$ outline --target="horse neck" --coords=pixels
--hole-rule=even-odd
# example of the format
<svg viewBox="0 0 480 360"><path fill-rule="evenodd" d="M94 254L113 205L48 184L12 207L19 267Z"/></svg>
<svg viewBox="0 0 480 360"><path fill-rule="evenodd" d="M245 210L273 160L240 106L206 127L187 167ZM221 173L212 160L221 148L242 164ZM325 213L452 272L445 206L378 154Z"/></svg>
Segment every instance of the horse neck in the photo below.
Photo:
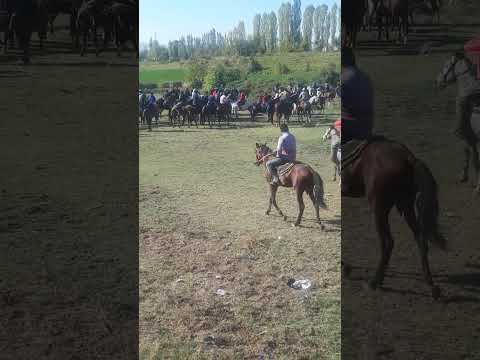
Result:
<svg viewBox="0 0 480 360"><path fill-rule="evenodd" d="M466 87L471 85L473 82L477 81L476 76L471 71L467 71L469 67L469 64L464 60L462 61L457 63L455 67L455 74L460 74L457 77L457 81L459 89L461 90Z"/></svg>

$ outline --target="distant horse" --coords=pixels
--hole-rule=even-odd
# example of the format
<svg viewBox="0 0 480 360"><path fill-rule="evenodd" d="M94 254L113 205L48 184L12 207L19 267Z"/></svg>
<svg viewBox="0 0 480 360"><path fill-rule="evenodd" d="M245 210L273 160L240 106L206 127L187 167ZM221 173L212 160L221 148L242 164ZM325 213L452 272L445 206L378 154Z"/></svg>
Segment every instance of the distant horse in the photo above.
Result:
<svg viewBox="0 0 480 360"><path fill-rule="evenodd" d="M312 105L307 101L300 101L298 104L294 103L294 108L296 108L296 112L297 118L302 122L306 122L304 123L309 124L311 123L312 111Z"/></svg>
<svg viewBox="0 0 480 360"><path fill-rule="evenodd" d="M46 0L25 0L21 1L7 1L8 25L5 34L4 52L7 52L8 46L8 41L15 35L17 39L19 47L23 52L22 60L26 64L30 62L30 44L32 33L36 31L40 40L40 49L43 49L44 40L46 36L48 24L48 12Z"/></svg>
<svg viewBox="0 0 480 360"><path fill-rule="evenodd" d="M429 242L445 250L446 242L440 233L438 227L438 221L439 209L437 184L431 172L425 164L414 156L404 145L386 139L382 137L373 137L367 141L362 142L352 141L342 146L344 151L341 166L341 173L342 177L341 190L342 196L358 198L366 197L374 213L375 223L380 240L381 257L377 267L375 277L369 281L370 288L375 289L383 283L385 272L391 256L394 244L389 225L389 216L391 209L395 206L406 221L414 235L419 250L424 277L431 290L431 294L436 300L440 295L440 289L434 285L430 271L428 257ZM348 265L343 263L343 271L347 274Z"/></svg>
<svg viewBox="0 0 480 360"><path fill-rule="evenodd" d="M409 22L410 18L409 7L409 0L390 0L385 3L381 1L376 11L376 15L378 32L378 40L382 39L382 33L385 32L386 41L389 41L389 33L395 26L398 30L398 42L406 45L409 31Z"/></svg>
<svg viewBox="0 0 480 360"><path fill-rule="evenodd" d="M201 114L201 118L200 122L203 126L207 121L210 128L214 122L216 115L216 105L214 104L208 104L208 103L202 107Z"/></svg>
<svg viewBox="0 0 480 360"><path fill-rule="evenodd" d="M365 14L367 10L367 5L365 0L350 0L348 5L343 5L341 13L341 24L342 28L341 32L342 36L342 46L355 48L357 39L357 35L360 30L362 26Z"/></svg>
<svg viewBox="0 0 480 360"><path fill-rule="evenodd" d="M232 107L230 103L226 103L228 104L218 104L217 107L216 113L218 122L220 123L223 121L225 121L227 125L228 125L231 118Z"/></svg>
<svg viewBox="0 0 480 360"><path fill-rule="evenodd" d="M324 200L324 193L323 182L319 174L313 170L310 166L299 162L282 165L278 170L280 185L269 185L270 191L269 205L265 215L270 215L272 204L286 222L287 218L276 204L276 194L279 186L287 187L291 187L296 191L299 212L294 226L299 226L301 221L305 206L303 200L303 193L307 192L314 206L315 210L316 220L323 231L324 227L320 219L319 212L319 208L326 209L327 207ZM259 166L262 165L265 179L270 183L271 179L271 175L266 167L266 163L274 157L273 152L266 144L257 144L255 148L255 154L256 158L255 165Z"/></svg>
<svg viewBox="0 0 480 360"><path fill-rule="evenodd" d="M126 41L130 40L134 46L137 58L139 57L138 48L138 6L127 5L127 4L115 2L110 9L113 20L113 33L118 56L121 56L121 51Z"/></svg>
<svg viewBox="0 0 480 360"><path fill-rule="evenodd" d="M465 156L463 171L460 181L466 183L469 179L469 173L471 156L473 153L473 162L476 174L476 182L475 193L480 195L480 160L478 148L477 146L480 140L480 94L478 94L475 100L474 98L470 120L470 127L468 131L466 139L463 140L465 144L464 150ZM452 83L457 82L459 89L465 88L476 81L475 69L468 59L452 56L444 65L437 78L436 84L439 88L443 88Z"/></svg>
<svg viewBox="0 0 480 360"><path fill-rule="evenodd" d="M274 113L277 121L276 122L275 126L280 126L280 124L283 117L285 123L288 123L290 116L292 115L294 100L290 99L280 100L276 100L278 101L274 103L273 108L274 106ZM272 118L272 125L273 123L273 116Z"/></svg>
<svg viewBox="0 0 480 360"><path fill-rule="evenodd" d="M337 173L340 177L341 152L340 140L341 142L340 134L334 126L330 126L326 131L323 136L322 141L331 140L331 160L334 164L334 172L333 181L336 182Z"/></svg>
<svg viewBox="0 0 480 360"><path fill-rule="evenodd" d="M234 120L238 120L239 116L239 112L240 108L237 102L234 102L230 105L232 105L232 114L231 112L232 116L236 119Z"/></svg>
<svg viewBox="0 0 480 360"><path fill-rule="evenodd" d="M269 121L273 124L274 107L272 102L271 104L266 106L265 110L262 105L260 103L256 102L257 103L252 103L249 107L248 105L248 110L250 114L251 121L255 121L256 116L259 114L266 114L267 116L268 121Z"/></svg>

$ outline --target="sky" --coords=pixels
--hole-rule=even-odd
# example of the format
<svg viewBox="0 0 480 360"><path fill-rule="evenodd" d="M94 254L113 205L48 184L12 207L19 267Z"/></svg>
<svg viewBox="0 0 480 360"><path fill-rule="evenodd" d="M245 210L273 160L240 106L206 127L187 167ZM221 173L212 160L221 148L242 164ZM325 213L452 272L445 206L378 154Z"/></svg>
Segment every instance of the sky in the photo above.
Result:
<svg viewBox="0 0 480 360"><path fill-rule="evenodd" d="M245 22L247 34L252 33L252 23L254 14L275 11L278 17L278 10L283 2L287 0L225 0L221 1L189 0L141 0L139 12L140 26L140 43L146 43L155 35L160 44L165 45L170 41L190 34L198 36L214 28L219 32L224 33L233 29L241 19ZM318 6L324 3L330 7L335 3L340 7L340 0L302 0L302 12L309 5Z"/></svg>

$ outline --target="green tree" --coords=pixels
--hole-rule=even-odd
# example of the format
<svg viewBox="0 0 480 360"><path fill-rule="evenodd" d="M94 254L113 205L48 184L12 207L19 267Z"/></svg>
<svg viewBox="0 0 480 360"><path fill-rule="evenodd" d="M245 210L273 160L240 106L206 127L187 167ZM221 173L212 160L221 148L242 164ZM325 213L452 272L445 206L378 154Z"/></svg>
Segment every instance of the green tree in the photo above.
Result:
<svg viewBox="0 0 480 360"><path fill-rule="evenodd" d="M303 16L303 48L307 51L311 50L312 48L312 44L313 22L315 9L314 6L310 5L305 9Z"/></svg>
<svg viewBox="0 0 480 360"><path fill-rule="evenodd" d="M300 47L301 43L301 25L302 17L301 4L301 0L294 0L291 9L291 21L290 25L291 33L291 43L292 47L296 48Z"/></svg>

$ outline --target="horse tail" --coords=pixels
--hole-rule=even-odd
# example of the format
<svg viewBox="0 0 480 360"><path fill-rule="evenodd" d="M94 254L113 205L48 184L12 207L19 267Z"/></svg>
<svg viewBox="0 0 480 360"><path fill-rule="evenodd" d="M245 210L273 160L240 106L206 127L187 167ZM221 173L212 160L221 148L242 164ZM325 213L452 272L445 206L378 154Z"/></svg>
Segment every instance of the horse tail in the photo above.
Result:
<svg viewBox="0 0 480 360"><path fill-rule="evenodd" d="M323 182L320 176L317 172L313 171L313 177L314 183L313 190L315 203L320 207L325 210L328 209L324 199L324 189Z"/></svg>
<svg viewBox="0 0 480 360"><path fill-rule="evenodd" d="M438 189L436 181L428 167L421 161L415 158L414 169L414 179L417 195L415 202L417 217L420 229L420 241L432 243L441 249L445 250L447 245L446 240L439 231L438 226L439 207L438 200Z"/></svg>

